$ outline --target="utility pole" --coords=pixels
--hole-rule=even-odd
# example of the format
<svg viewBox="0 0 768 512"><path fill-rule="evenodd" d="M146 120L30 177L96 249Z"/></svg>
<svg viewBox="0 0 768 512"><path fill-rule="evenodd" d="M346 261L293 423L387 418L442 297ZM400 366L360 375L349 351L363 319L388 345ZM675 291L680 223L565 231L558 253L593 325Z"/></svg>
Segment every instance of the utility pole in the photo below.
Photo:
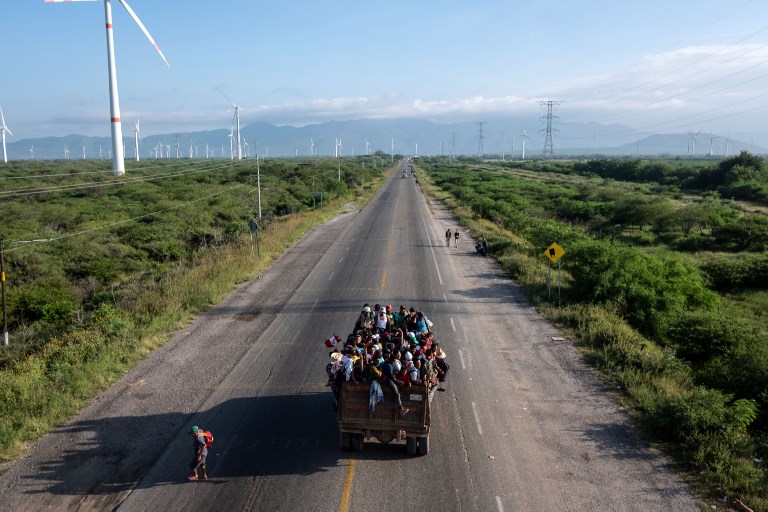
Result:
<svg viewBox="0 0 768 512"><path fill-rule="evenodd" d="M7 322L6 303L6 281L4 269L4 240L0 237L0 283L2 290L2 306L3 328L3 346L9 346L9 338Z"/></svg>
<svg viewBox="0 0 768 512"><path fill-rule="evenodd" d="M556 101L549 100L537 102L544 108L546 108L547 114L541 118L546 120L546 129L544 130L545 134L545 138L543 156L546 157L554 158L553 139L553 127L552 129L553 120L558 118L558 116L554 116L554 109L562 103L562 101Z"/></svg>
<svg viewBox="0 0 768 512"><path fill-rule="evenodd" d="M479 132L477 152L477 157L484 157L484 148L483 139L484 141L483 132L483 126L487 122L475 122L479 127Z"/></svg>
<svg viewBox="0 0 768 512"><path fill-rule="evenodd" d="M260 180L260 176L259 157L257 152L256 154L257 179L258 197L258 211L259 221L261 222L262 218L261 197Z"/></svg>

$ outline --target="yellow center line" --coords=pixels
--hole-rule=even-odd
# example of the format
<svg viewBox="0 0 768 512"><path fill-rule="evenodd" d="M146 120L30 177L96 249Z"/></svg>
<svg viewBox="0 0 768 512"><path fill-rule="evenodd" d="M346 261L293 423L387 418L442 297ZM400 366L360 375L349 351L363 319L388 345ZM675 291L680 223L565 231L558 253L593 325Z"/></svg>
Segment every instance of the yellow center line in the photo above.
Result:
<svg viewBox="0 0 768 512"><path fill-rule="evenodd" d="M339 512L348 512L349 508L349 500L350 502L352 483L354 474L354 470L356 462L355 458L350 458L344 485L340 506L339 508Z"/></svg>
<svg viewBox="0 0 768 512"><path fill-rule="evenodd" d="M381 281L381 285L380 288L383 289L386 287L387 275L387 269L384 269Z"/></svg>

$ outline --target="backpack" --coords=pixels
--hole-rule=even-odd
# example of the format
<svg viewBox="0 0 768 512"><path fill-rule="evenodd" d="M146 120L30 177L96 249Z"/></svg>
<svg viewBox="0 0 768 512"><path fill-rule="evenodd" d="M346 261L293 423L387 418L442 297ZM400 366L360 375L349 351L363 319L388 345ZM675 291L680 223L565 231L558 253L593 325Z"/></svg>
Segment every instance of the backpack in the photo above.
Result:
<svg viewBox="0 0 768 512"><path fill-rule="evenodd" d="M214 439L213 434L209 431L204 431L204 435L206 448L211 448L214 441Z"/></svg>

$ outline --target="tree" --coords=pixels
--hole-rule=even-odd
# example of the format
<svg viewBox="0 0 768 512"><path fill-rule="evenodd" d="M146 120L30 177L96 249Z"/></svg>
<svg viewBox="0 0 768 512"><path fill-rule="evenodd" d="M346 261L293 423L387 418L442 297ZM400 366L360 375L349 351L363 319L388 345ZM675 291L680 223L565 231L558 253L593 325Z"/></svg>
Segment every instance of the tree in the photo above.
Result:
<svg viewBox="0 0 768 512"><path fill-rule="evenodd" d="M700 227L706 225L707 213L706 208L701 204L690 204L678 210L675 215L675 219L677 224L680 228L684 235L688 236L694 228L698 226Z"/></svg>
<svg viewBox="0 0 768 512"><path fill-rule="evenodd" d="M713 229L712 233L716 243L731 250L748 251L762 251L768 248L768 219L762 216L750 215L737 220L715 228Z"/></svg>

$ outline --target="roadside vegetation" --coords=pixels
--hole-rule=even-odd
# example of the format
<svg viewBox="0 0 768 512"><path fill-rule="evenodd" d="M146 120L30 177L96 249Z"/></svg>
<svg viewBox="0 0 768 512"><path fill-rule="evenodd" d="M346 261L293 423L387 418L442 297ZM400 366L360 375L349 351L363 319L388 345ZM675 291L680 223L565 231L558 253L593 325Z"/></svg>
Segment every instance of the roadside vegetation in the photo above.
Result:
<svg viewBox="0 0 768 512"><path fill-rule="evenodd" d="M337 159L279 159L260 162L262 220L257 231L258 246L252 238L248 222L259 217L256 160L231 161L223 160L198 161L158 160L127 164L126 176L113 177L108 161L13 162L0 168L0 235L4 240L10 346L0 348L0 447L3 461L18 456L28 444L76 412L92 397L113 382L151 350L165 342L172 331L190 321L194 315L224 297L234 287L260 273L309 230L334 216L346 205L367 202L383 180L390 159L377 156Z"/></svg>
<svg viewBox="0 0 768 512"><path fill-rule="evenodd" d="M615 160L494 162L475 159L419 158L416 163L424 190L449 206L475 237L487 237L490 254L520 283L537 309L575 337L589 359L622 389L624 405L642 427L646 436L663 447L688 473L706 496L735 502L737 498L755 510L768 510L768 329L768 216L768 167L763 159L745 152L733 158L708 162ZM562 259L562 293L558 303L556 282L552 298L548 297L546 248L555 241L566 251Z"/></svg>

